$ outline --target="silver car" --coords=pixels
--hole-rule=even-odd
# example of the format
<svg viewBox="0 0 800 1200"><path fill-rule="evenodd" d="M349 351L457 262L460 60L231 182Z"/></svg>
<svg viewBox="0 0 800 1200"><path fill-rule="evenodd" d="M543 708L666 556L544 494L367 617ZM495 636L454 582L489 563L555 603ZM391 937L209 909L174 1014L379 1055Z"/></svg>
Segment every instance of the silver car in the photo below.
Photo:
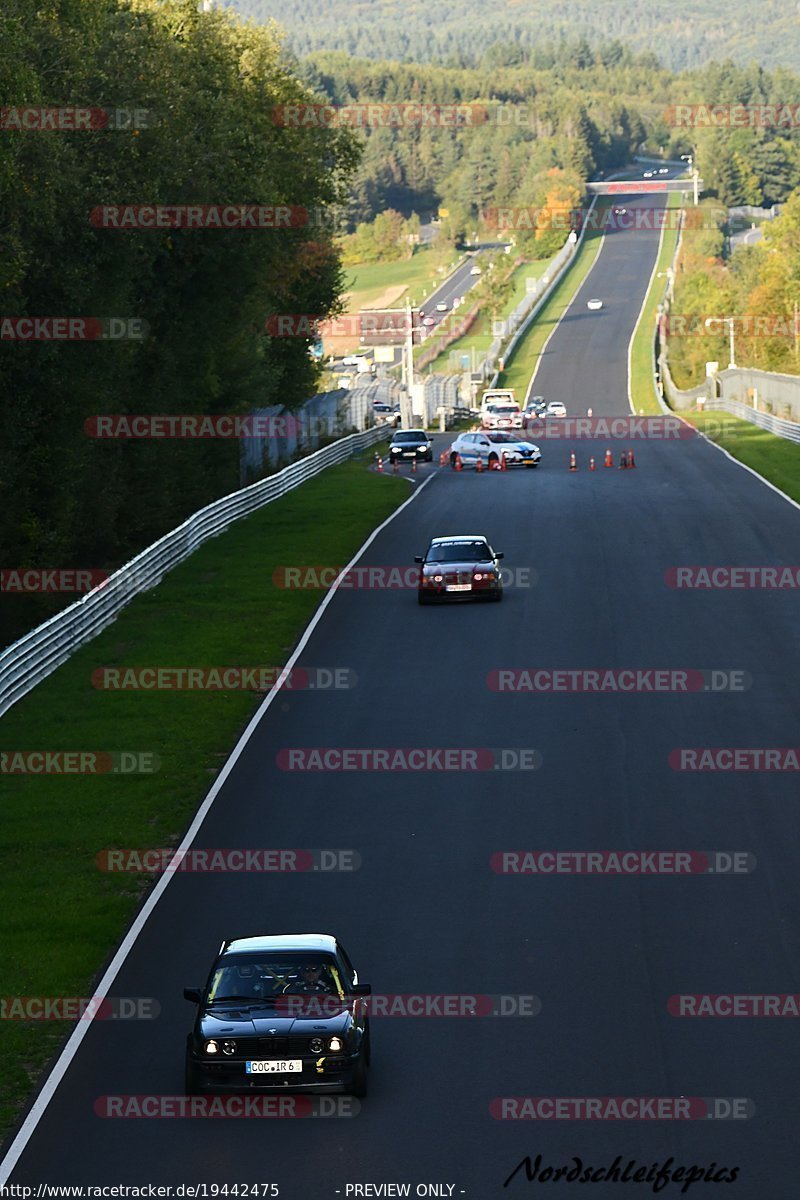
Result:
<svg viewBox="0 0 800 1200"><path fill-rule="evenodd" d="M451 445L450 452L450 464L455 465L457 455L464 467L477 467L479 459L483 468L493 469L501 464L501 458L505 457L507 466L517 466L536 467L541 459L540 448L532 442L508 432L488 430L460 434Z"/></svg>

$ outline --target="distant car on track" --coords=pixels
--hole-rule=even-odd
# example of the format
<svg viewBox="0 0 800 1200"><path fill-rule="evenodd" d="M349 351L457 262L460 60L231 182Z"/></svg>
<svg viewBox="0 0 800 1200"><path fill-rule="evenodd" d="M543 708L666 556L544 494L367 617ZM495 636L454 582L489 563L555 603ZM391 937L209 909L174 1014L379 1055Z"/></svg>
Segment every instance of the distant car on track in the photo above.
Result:
<svg viewBox="0 0 800 1200"><path fill-rule="evenodd" d="M603 308L603 303L601 299L597 298L592 298L587 301L587 308L590 310L595 311L599 310Z"/></svg>
<svg viewBox="0 0 800 1200"><path fill-rule="evenodd" d="M425 316L422 320L422 325L426 327L426 328L430 327L435 326L436 322L434 318L429 316Z"/></svg>
<svg viewBox="0 0 800 1200"><path fill-rule="evenodd" d="M421 564L418 592L418 603L422 605L447 600L482 599L496 601L502 600L503 587L500 563L503 553L494 551L483 535L453 535L433 538L425 555L415 557L415 562Z"/></svg>
<svg viewBox="0 0 800 1200"><path fill-rule="evenodd" d="M480 276L482 273L480 266L474 265L470 271L470 276Z"/></svg>
<svg viewBox="0 0 800 1200"><path fill-rule="evenodd" d="M651 171L645 171L643 174L643 178L652 178L654 173Z"/></svg>
<svg viewBox="0 0 800 1200"><path fill-rule="evenodd" d="M487 430L460 434L451 445L449 454L451 465L459 456L463 466L477 466L479 459L484 467L491 469L500 464L501 458L505 457L507 466L521 465L528 467L536 467L540 461L541 453L539 447L532 442L513 433L501 431Z"/></svg>
<svg viewBox="0 0 800 1200"><path fill-rule="evenodd" d="M447 312L449 305L445 302L439 302L436 306L436 312Z"/></svg>
<svg viewBox="0 0 800 1200"><path fill-rule="evenodd" d="M561 402L557 401L552 401L548 403L544 417L566 418L567 412L565 405Z"/></svg>
<svg viewBox="0 0 800 1200"><path fill-rule="evenodd" d="M323 933L247 937L223 942L204 987L184 988L184 997L197 1005L196 1020L186 1042L186 1095L208 1092L336 1092L365 1097L370 1053L369 1024L365 998L371 994L371 985L361 983L345 951L335 937Z"/></svg>
<svg viewBox="0 0 800 1200"><path fill-rule="evenodd" d="M527 402L523 415L523 421L529 421L541 418L545 415L547 404L543 396L534 396Z"/></svg>
<svg viewBox="0 0 800 1200"><path fill-rule="evenodd" d="M664 167L659 169L658 173L661 174L668 174L668 168Z"/></svg>
<svg viewBox="0 0 800 1200"><path fill-rule="evenodd" d="M432 461L432 440L423 429L407 429L405 430L397 430L392 437L389 448L389 457L392 464L396 461L410 461L415 460Z"/></svg>
<svg viewBox="0 0 800 1200"><path fill-rule="evenodd" d="M399 426L401 419L401 415L399 405L393 405L381 402L374 402L373 407L376 423L385 423L395 427Z"/></svg>

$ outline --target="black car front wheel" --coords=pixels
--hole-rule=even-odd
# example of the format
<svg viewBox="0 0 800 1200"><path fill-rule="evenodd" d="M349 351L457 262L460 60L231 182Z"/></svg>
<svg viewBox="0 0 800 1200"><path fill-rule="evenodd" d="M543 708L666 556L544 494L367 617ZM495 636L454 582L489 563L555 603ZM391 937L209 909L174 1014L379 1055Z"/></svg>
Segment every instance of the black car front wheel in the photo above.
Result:
<svg viewBox="0 0 800 1200"><path fill-rule="evenodd" d="M185 1065L185 1076L184 1091L186 1096L199 1095L203 1094L203 1089L201 1085L199 1073L192 1061L187 1050Z"/></svg>
<svg viewBox="0 0 800 1200"><path fill-rule="evenodd" d="M348 1093L357 1098L362 1098L366 1097L368 1089L367 1064L367 1056L365 1050L362 1049L353 1072L351 1083L347 1089Z"/></svg>

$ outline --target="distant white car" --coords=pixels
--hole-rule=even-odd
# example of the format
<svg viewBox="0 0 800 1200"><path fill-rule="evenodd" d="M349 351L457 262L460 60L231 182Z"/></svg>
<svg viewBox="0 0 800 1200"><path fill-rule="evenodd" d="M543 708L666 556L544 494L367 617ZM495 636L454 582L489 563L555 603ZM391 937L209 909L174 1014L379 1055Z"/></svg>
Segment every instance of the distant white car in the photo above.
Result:
<svg viewBox="0 0 800 1200"><path fill-rule="evenodd" d="M476 265L470 269L470 275L475 276L480 276L482 273L481 269Z"/></svg>
<svg viewBox="0 0 800 1200"><path fill-rule="evenodd" d="M448 312L448 304L445 302L439 302L436 306L436 312Z"/></svg>
<svg viewBox="0 0 800 1200"><path fill-rule="evenodd" d="M602 309L603 305L602 300L598 298L592 298L587 301L587 309L594 311Z"/></svg>
<svg viewBox="0 0 800 1200"><path fill-rule="evenodd" d="M627 213L627 209L623 207L615 207L612 212L616 215L621 215Z"/></svg>
<svg viewBox="0 0 800 1200"><path fill-rule="evenodd" d="M660 168L658 173L662 175L664 174L668 174L668 168L664 167L665 168Z"/></svg>
<svg viewBox="0 0 800 1200"><path fill-rule="evenodd" d="M422 321L422 325L426 327L430 327L436 325L435 319L429 316L425 316Z"/></svg>
<svg viewBox="0 0 800 1200"><path fill-rule="evenodd" d="M652 178L653 176L653 172L651 171L647 171L643 173L643 178Z"/></svg>
<svg viewBox="0 0 800 1200"><path fill-rule="evenodd" d="M566 418L567 414L566 407L562 402L556 401L552 401L547 404L544 416L546 417Z"/></svg>

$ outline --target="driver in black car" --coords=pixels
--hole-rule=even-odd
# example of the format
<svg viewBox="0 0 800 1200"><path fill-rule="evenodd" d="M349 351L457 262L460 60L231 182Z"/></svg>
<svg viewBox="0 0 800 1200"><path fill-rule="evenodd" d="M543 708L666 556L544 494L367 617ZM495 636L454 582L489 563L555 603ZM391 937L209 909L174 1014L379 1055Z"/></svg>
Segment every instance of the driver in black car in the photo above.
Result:
<svg viewBox="0 0 800 1200"><path fill-rule="evenodd" d="M306 995L317 994L331 994L333 989L327 979L323 975L323 969L321 965L308 963L301 967L297 979L289 983L283 991L286 993Z"/></svg>

